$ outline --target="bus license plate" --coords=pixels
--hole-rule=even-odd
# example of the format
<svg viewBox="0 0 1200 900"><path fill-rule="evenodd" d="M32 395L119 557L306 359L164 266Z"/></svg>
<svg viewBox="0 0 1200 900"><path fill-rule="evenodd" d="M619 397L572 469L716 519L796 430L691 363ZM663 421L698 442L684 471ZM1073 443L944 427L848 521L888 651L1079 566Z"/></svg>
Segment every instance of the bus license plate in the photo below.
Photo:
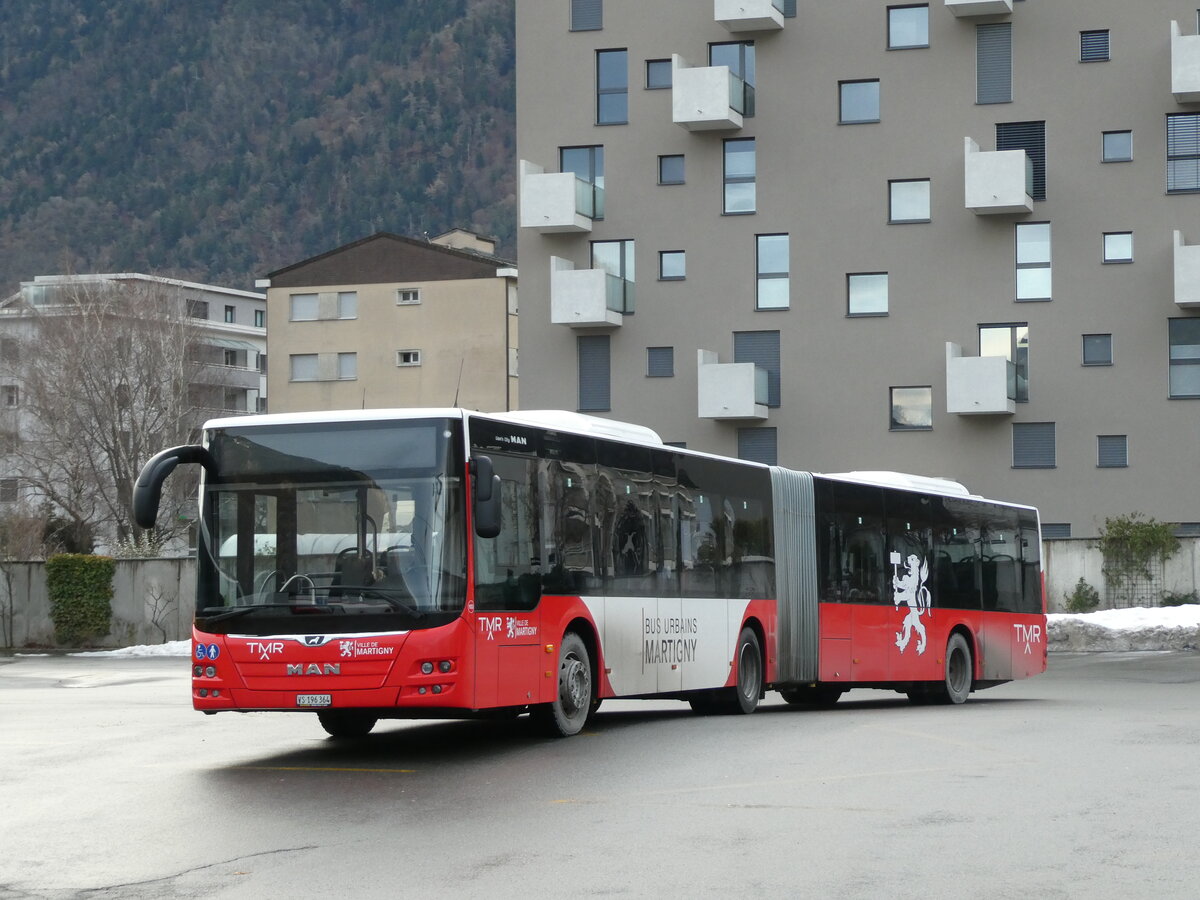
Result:
<svg viewBox="0 0 1200 900"><path fill-rule="evenodd" d="M331 706L331 694L301 694L296 696L296 705L299 707L327 707Z"/></svg>

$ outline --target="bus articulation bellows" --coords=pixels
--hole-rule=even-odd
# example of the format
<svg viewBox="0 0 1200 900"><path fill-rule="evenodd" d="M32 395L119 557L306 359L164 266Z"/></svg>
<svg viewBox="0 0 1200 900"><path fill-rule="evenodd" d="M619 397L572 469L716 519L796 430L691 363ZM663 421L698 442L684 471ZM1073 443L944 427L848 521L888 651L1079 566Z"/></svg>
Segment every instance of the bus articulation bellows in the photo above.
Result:
<svg viewBox="0 0 1200 900"><path fill-rule="evenodd" d="M650 429L566 412L479 414L453 408L248 416L209 421L200 444L164 450L145 465L135 488L135 516L145 528L155 522L163 481L180 462L201 465L192 699L200 711L312 711L333 736L364 736L379 719L529 714L554 735L577 734L604 698L680 698L700 712L752 713L768 689L794 704L830 704L851 687L902 691L914 702L963 702L970 692L1045 671L1047 634L1037 510L976 497L954 482L885 473L820 475L667 447Z"/></svg>

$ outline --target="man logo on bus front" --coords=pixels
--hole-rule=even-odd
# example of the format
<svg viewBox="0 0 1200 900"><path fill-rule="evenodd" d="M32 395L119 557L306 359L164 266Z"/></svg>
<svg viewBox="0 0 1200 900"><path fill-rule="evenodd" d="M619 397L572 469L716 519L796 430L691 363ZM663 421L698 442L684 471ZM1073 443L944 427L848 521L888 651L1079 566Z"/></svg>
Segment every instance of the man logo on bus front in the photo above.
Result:
<svg viewBox="0 0 1200 900"><path fill-rule="evenodd" d="M904 560L905 573L902 577L898 571L902 561L902 554L892 550L889 558L894 570L892 582L895 606L899 607L903 603L909 608L902 625L902 631L896 633L896 645L903 654L910 641L913 631L917 632L917 654L923 654L926 648L926 630L920 620L921 615L931 615L931 594L925 585L928 575L928 561L922 561L913 553Z"/></svg>

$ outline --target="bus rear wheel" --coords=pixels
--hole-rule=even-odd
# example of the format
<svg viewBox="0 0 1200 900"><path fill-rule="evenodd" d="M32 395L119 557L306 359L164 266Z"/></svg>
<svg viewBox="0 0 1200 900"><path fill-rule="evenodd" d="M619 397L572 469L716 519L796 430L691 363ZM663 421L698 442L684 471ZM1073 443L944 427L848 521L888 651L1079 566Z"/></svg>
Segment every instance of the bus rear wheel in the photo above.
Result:
<svg viewBox="0 0 1200 900"><path fill-rule="evenodd" d="M749 627L744 627L739 637L735 658L736 678L732 701L728 705L728 711L733 713L748 714L754 712L759 703L763 688L764 675L761 648L755 631Z"/></svg>
<svg viewBox="0 0 1200 900"><path fill-rule="evenodd" d="M949 639L946 650L944 683L938 694L938 699L945 703L958 704L965 702L969 695L973 681L973 662L971 652L966 640L961 634L955 633Z"/></svg>
<svg viewBox="0 0 1200 900"><path fill-rule="evenodd" d="M366 714L344 711L318 712L319 723L330 736L341 738L360 738L369 734L377 722L377 718Z"/></svg>
<svg viewBox="0 0 1200 900"><path fill-rule="evenodd" d="M584 727L596 701L596 693L588 649L581 637L575 632L566 632L560 646L556 697L554 701L534 708L532 716L546 733L556 737L564 737L576 734Z"/></svg>

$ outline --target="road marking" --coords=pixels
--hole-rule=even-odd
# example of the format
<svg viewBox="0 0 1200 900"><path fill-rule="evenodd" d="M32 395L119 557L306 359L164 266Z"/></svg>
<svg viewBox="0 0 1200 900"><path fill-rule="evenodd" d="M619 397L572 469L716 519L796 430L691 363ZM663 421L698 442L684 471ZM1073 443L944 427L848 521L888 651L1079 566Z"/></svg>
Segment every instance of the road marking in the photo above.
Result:
<svg viewBox="0 0 1200 900"><path fill-rule="evenodd" d="M242 766L226 766L223 770L250 770L273 771L302 771L325 772L361 773L388 773L411 774L416 773L415 769L360 768L348 767L302 766L265 766L246 765Z"/></svg>

